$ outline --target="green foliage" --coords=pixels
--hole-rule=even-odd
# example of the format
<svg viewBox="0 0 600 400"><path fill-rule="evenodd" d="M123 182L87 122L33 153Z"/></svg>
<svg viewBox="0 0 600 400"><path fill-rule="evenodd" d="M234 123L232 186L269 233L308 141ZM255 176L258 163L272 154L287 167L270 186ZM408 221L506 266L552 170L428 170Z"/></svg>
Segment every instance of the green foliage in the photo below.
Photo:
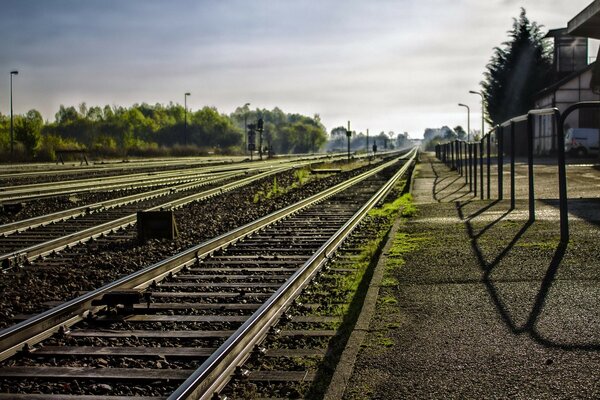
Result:
<svg viewBox="0 0 600 400"><path fill-rule="evenodd" d="M29 110L25 116L18 116L14 122L14 139L22 143L28 156L33 157L40 146L41 142L41 135L43 124L43 119L40 113L36 110Z"/></svg>
<svg viewBox="0 0 600 400"><path fill-rule="evenodd" d="M407 193L397 198L392 202L384 203L383 207L377 208L370 211L369 215L373 217L379 217L383 218L392 219L400 212L400 215L404 217L412 217L417 211L417 209L413 203L413 199L411 193Z"/></svg>
<svg viewBox="0 0 600 400"><path fill-rule="evenodd" d="M9 149L10 145L10 117L0 114L0 149L5 151Z"/></svg>
<svg viewBox="0 0 600 400"><path fill-rule="evenodd" d="M513 26L509 34L510 40L503 43L503 47L495 47L493 55L484 72L485 79L481 83L487 106L487 118L494 125L499 124L515 116L522 115L534 107L534 95L542 89L551 83L551 69L552 65L549 45L543 40L544 34L537 23L529 21L526 15L526 11L522 8L518 19L513 19Z"/></svg>
<svg viewBox="0 0 600 400"><path fill-rule="evenodd" d="M308 168L303 168L299 169L294 170L294 177L296 178L296 182L294 182L293 187L299 187L305 184L308 180L310 176L310 172Z"/></svg>
<svg viewBox="0 0 600 400"><path fill-rule="evenodd" d="M305 184L308 180L310 174L307 169L303 168L294 171L294 175L297 180L292 183L289 187L283 187L283 188L278 185L277 179L275 176L272 184L265 184L262 189L256 192L253 197L253 202L256 203L264 199L267 200L286 193L290 190L300 187Z"/></svg>
<svg viewBox="0 0 600 400"><path fill-rule="evenodd" d="M40 148L37 153L36 158L41 161L56 161L56 150L72 150L83 149L82 145L73 139L69 138L62 138L62 137L50 134L43 134L41 140L41 144Z"/></svg>
<svg viewBox="0 0 600 400"><path fill-rule="evenodd" d="M188 110L187 114L182 106L171 103L166 106L159 104L135 104L128 108L118 106L88 107L84 102L77 107L61 105L55 116L55 122L44 123L38 111L32 110L25 115L15 115L15 144L20 154L25 153L32 160L41 149L42 137L47 137L48 141L44 146L42 159L54 158L54 149L67 143L83 147L95 155L112 157L165 155L184 156L210 154L233 154L241 152L244 139L244 112L248 118L248 122L253 122L259 117L264 119L263 146L272 145L275 153L306 152L318 150L326 141L326 134L318 116L308 117L296 114L285 114L280 109L250 111L248 107L239 108L230 116L219 113L215 107L205 107L196 111ZM10 147L9 117L0 114L0 153L6 153ZM61 138L65 143L61 143L56 138Z"/></svg>
<svg viewBox="0 0 600 400"><path fill-rule="evenodd" d="M229 117L240 130L244 133L244 124L254 123L260 118L264 120L263 147L271 145L275 153L283 154L294 153L306 153L318 151L324 145L327 140L327 133L320 120L319 116L309 117L297 114L286 114L277 107L272 110L261 109L251 110L247 106L243 107L238 107ZM260 140L257 135L255 142L257 149L260 144Z"/></svg>

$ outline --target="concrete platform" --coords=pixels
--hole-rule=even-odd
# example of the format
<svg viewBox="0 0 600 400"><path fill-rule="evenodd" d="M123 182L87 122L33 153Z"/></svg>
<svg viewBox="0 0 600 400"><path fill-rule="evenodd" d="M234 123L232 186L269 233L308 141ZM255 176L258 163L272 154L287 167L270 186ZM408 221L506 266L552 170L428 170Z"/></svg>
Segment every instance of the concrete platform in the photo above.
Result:
<svg viewBox="0 0 600 400"><path fill-rule="evenodd" d="M571 236L568 245L560 245L559 237L556 166L544 165L535 167L536 197L536 221L528 222L526 166L517 165L516 209L511 210L509 200L497 201L497 184L491 187L492 199L483 200L469 192L464 179L428 154L424 154L416 173L412 194L419 211L415 218L399 221L398 231L378 268L383 268L383 280L378 284L379 296L374 313L358 324L368 328L343 397L347 399L470 399L493 398L542 399L600 398L600 171L594 165L568 167ZM511 194L505 168L505 199ZM492 183L498 181L494 167Z"/></svg>

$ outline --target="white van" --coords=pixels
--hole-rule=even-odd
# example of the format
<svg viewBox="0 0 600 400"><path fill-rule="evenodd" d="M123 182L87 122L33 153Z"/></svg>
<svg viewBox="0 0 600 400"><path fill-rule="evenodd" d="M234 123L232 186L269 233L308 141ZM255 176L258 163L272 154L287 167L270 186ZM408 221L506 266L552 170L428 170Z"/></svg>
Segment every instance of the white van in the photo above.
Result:
<svg viewBox="0 0 600 400"><path fill-rule="evenodd" d="M581 157L589 155L597 155L599 148L599 130L594 128L571 128L566 131L565 138L565 152L566 152L572 155L576 155Z"/></svg>

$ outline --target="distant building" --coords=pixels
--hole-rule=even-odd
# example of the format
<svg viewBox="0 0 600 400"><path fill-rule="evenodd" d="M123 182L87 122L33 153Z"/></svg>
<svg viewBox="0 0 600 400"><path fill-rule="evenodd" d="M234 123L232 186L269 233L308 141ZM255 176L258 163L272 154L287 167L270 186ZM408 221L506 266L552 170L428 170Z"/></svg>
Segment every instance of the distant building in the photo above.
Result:
<svg viewBox="0 0 600 400"><path fill-rule="evenodd" d="M536 94L534 102L537 109L552 108L556 107L561 112L571 105L581 101L600 100L600 95L591 89L591 84L593 72L596 63L588 64L588 39L584 37L576 37L567 35L567 28L550 30L546 37L554 39L554 55L553 59L556 82ZM555 154L558 146L556 135L556 122L552 116L537 117L534 130L534 154L541 155ZM572 127L599 127L599 118L597 110L578 110L569 116L565 124L565 129ZM517 149L526 150L526 144L517 143Z"/></svg>

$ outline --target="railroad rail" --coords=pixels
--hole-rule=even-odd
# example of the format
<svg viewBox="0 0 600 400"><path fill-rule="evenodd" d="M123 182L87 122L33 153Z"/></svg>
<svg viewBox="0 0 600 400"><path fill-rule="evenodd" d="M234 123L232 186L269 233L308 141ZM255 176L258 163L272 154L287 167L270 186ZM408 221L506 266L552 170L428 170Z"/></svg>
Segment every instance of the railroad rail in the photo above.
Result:
<svg viewBox="0 0 600 400"><path fill-rule="evenodd" d="M414 159L414 151L405 166L388 181L377 175L398 164L399 159L386 163L336 186L185 251L0 332L1 358L5 361L0 371L4 388L18 382L47 379L69 384L49 385L57 391L45 398L76 396L85 393L114 394L113 387L99 382L145 381L145 388L136 393L150 398L157 393L152 383L172 394L170 398L208 398L222 388L237 365L245 360L256 343L264 338L271 326L334 253L371 207L381 200ZM140 357L145 361L132 362L139 368L118 367L123 358ZM92 390L67 387L74 381L94 381ZM185 359L183 363L162 361L165 357L169 359ZM38 348L33 346L48 338L47 342ZM37 361L50 363L44 366L34 365ZM209 340L212 346L197 346ZM92 336L99 341L91 348ZM125 346L128 337L134 346ZM199 367L196 371L188 369L190 365ZM0 397L18 396L13 392ZM55 362L66 358L72 362ZM68 346L87 343L84 347ZM116 346L105 346L100 343L111 343ZM18 353L20 357L7 359Z"/></svg>
<svg viewBox="0 0 600 400"><path fill-rule="evenodd" d="M262 178L287 170L289 167L271 168L257 174L214 187L198 193L186 194L186 192L209 184L214 185L223 180L233 178L236 174L217 175L214 179L208 179L194 183L188 183L174 187L142 193L93 205L65 211L0 227L0 231L3 235L0 239L0 264L3 269L12 268L31 261L37 257L45 255L131 225L135 224L138 210L151 211L165 209L173 209L195 201L199 201L244 186Z"/></svg>
<svg viewBox="0 0 600 400"><path fill-rule="evenodd" d="M262 161L246 162L223 162L215 164L195 166L195 164L187 168L182 168L175 170L157 171L120 175L96 176L89 178L67 180L29 184L7 185L0 187L0 205L23 202L57 196L91 192L99 190L119 190L168 184L177 184L199 179L218 173L227 173L237 171L271 167L301 163L302 164L327 160L334 161L345 159L346 154L306 155L290 158L288 157ZM50 170L17 174L8 174L0 175L0 179L12 179L25 176L37 176L41 174L53 174ZM363 158L368 156L363 154L355 158ZM85 170L90 174L98 171ZM389 155L395 152L388 152L381 155ZM117 169L116 172L123 172L123 169Z"/></svg>
<svg viewBox="0 0 600 400"><path fill-rule="evenodd" d="M196 194L186 196L185 192L226 179L232 179L237 173L229 170L214 172L211 179L207 177L175 186L155 190L62 211L0 226L0 267L5 270L25 264L37 257L42 256L134 224L137 216L137 211L144 210L149 211L176 208L191 202L200 200L238 188L270 175L292 168L311 164L312 159L307 161L281 165L277 168L269 165L260 165L251 170L244 170L244 174L253 171L267 170L265 172Z"/></svg>
<svg viewBox="0 0 600 400"><path fill-rule="evenodd" d="M0 200L1 204L20 202L63 195L70 195L98 191L117 190L152 187L179 184L205 179L216 174L227 174L251 169L246 166L223 166L221 167L202 167L197 169L147 173L105 177L101 178L97 177L84 179L24 185L20 185L16 187L7 187L0 190Z"/></svg>

